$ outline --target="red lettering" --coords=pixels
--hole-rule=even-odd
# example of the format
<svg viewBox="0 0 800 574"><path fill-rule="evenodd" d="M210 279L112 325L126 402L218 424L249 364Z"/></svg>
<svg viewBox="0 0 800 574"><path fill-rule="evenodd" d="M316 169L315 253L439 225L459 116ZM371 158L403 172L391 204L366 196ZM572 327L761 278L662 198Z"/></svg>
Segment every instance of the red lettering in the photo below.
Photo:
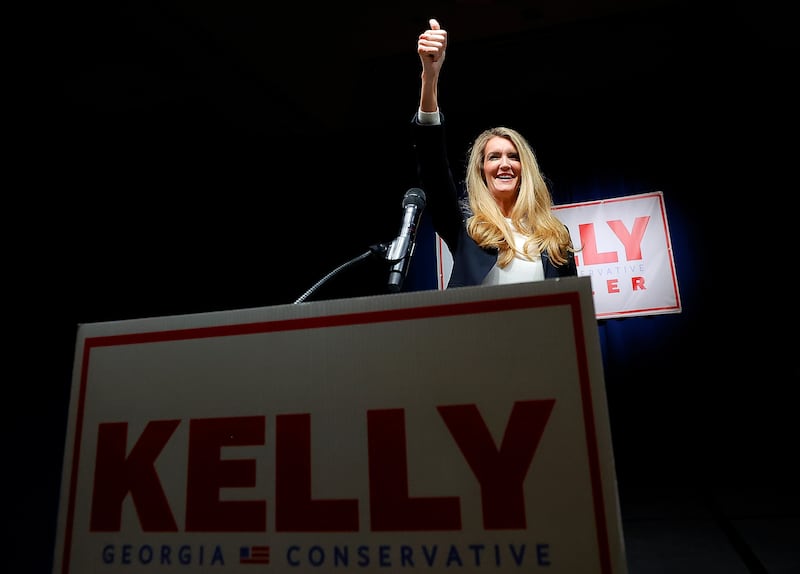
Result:
<svg viewBox="0 0 800 574"><path fill-rule="evenodd" d="M649 215L635 218L632 231L629 233L623 223L619 219L606 222L624 246L627 261L642 259L641 242L650 219Z"/></svg>
<svg viewBox="0 0 800 574"><path fill-rule="evenodd" d="M483 524L486 529L525 529L526 523L523 483L554 405L554 399L515 402L500 447L496 448L493 438L476 405L438 406L439 412L481 486L483 517Z"/></svg>
<svg viewBox="0 0 800 574"><path fill-rule="evenodd" d="M581 252L583 256L584 265L606 264L618 261L618 257L616 252L612 251L602 253L598 253L597 240L595 232L594 223L579 224L579 235L582 248Z"/></svg>
<svg viewBox="0 0 800 574"><path fill-rule="evenodd" d="M275 527L277 531L292 532L338 532L359 531L358 501L353 499L341 500L312 499L311 445L310 424L311 418L309 414L296 414L276 416L276 478Z"/></svg>
<svg viewBox="0 0 800 574"><path fill-rule="evenodd" d="M621 220L611 220L606 223L623 245L627 261L642 259L641 243L649 221L649 215L635 218L632 231L630 233ZM618 261L618 255L616 251L599 252L594 223L588 223L578 225L584 265L610 264Z"/></svg>
<svg viewBox="0 0 800 574"><path fill-rule="evenodd" d="M475 404L441 406L437 409L480 485L485 529L525 529L524 481L555 402L550 399L514 403L499 449ZM192 419L189 424L185 528L187 532L266 532L267 500L220 500L222 488L255 488L257 459L222 459L223 447L265 445L266 421L264 416ZM121 530L123 501L130 494L144 532L176 532L178 528L154 464L179 424L179 420L150 421L126 457L128 422L99 424L90 525L93 532L112 532ZM367 447L371 530L376 532L461 530L462 522L459 496L410 497L409 486L405 413L403 409L367 410ZM275 529L284 532L357 532L359 528L359 501L355 499L312 499L311 414L277 415L276 419L275 476Z"/></svg>
<svg viewBox="0 0 800 574"><path fill-rule="evenodd" d="M144 532L176 532L178 528L155 468L155 461L179 424L179 419L149 422L126 458L128 423L101 423L98 427L98 435L90 525L90 530L94 532L112 532L121 530L122 502L130 494Z"/></svg>
<svg viewBox="0 0 800 574"><path fill-rule="evenodd" d="M607 287L607 292L610 293L619 293L620 291L618 284L618 279L612 279L606 281Z"/></svg>
<svg viewBox="0 0 800 574"><path fill-rule="evenodd" d="M256 459L222 460L221 455L222 446L264 445L265 439L265 417L261 416L195 419L190 421L186 502L186 532L262 532L266 530L266 500L249 500L220 501L220 490L224 487L253 488L256 484Z"/></svg>
<svg viewBox="0 0 800 574"><path fill-rule="evenodd" d="M639 277L632 277L631 279L632 291L642 290L646 290L644 277L637 276Z"/></svg>
<svg viewBox="0 0 800 574"><path fill-rule="evenodd" d="M369 410L367 414L368 430L368 449L371 531L410 531L461 530L460 502L458 497L409 497L407 450L404 413L403 409Z"/></svg>

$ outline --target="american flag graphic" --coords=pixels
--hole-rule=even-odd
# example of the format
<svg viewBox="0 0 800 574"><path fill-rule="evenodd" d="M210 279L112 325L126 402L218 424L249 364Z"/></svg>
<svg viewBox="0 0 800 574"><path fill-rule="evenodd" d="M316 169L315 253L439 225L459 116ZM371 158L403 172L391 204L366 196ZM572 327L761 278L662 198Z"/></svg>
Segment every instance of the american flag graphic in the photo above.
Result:
<svg viewBox="0 0 800 574"><path fill-rule="evenodd" d="M240 548L240 557L239 564L269 564L270 560L270 546L245 546Z"/></svg>

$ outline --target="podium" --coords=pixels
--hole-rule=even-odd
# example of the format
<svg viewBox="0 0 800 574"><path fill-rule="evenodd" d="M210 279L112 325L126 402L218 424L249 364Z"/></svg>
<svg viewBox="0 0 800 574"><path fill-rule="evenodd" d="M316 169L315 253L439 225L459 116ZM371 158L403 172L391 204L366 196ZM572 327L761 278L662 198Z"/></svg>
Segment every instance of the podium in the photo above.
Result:
<svg viewBox="0 0 800 574"><path fill-rule="evenodd" d="M426 291L216 312L86 324L78 326L53 571L57 574L96 572L294 572L301 573L470 572L626 573L626 564L600 350L589 277L578 277L522 284Z"/></svg>

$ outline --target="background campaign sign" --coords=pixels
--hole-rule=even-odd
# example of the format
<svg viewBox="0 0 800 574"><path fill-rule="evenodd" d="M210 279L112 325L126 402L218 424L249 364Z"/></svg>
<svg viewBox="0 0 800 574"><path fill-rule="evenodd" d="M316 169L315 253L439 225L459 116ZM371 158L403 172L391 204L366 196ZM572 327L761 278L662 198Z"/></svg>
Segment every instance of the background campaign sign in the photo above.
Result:
<svg viewBox="0 0 800 574"><path fill-rule="evenodd" d="M409 293L220 312L79 325L78 331L53 573L172 572L470 572L624 573L626 569L599 345L588 277L525 284Z"/></svg>
<svg viewBox="0 0 800 574"><path fill-rule="evenodd" d="M681 304L670 236L662 191L602 200L560 205L552 207L559 218L569 229L575 246L582 249L575 256L579 276L589 276L592 281L596 318L602 319L673 313L681 313ZM436 237L438 285L441 290L446 286L452 267L452 257L441 239Z"/></svg>

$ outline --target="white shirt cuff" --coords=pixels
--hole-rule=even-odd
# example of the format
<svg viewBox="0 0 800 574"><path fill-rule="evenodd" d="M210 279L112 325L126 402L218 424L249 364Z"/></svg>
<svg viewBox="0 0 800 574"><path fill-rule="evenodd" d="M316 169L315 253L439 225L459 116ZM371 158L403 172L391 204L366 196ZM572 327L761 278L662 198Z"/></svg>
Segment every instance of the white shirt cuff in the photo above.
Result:
<svg viewBox="0 0 800 574"><path fill-rule="evenodd" d="M438 125L441 123L440 114L438 110L434 112L425 112L418 108L417 116L418 122L425 125Z"/></svg>

